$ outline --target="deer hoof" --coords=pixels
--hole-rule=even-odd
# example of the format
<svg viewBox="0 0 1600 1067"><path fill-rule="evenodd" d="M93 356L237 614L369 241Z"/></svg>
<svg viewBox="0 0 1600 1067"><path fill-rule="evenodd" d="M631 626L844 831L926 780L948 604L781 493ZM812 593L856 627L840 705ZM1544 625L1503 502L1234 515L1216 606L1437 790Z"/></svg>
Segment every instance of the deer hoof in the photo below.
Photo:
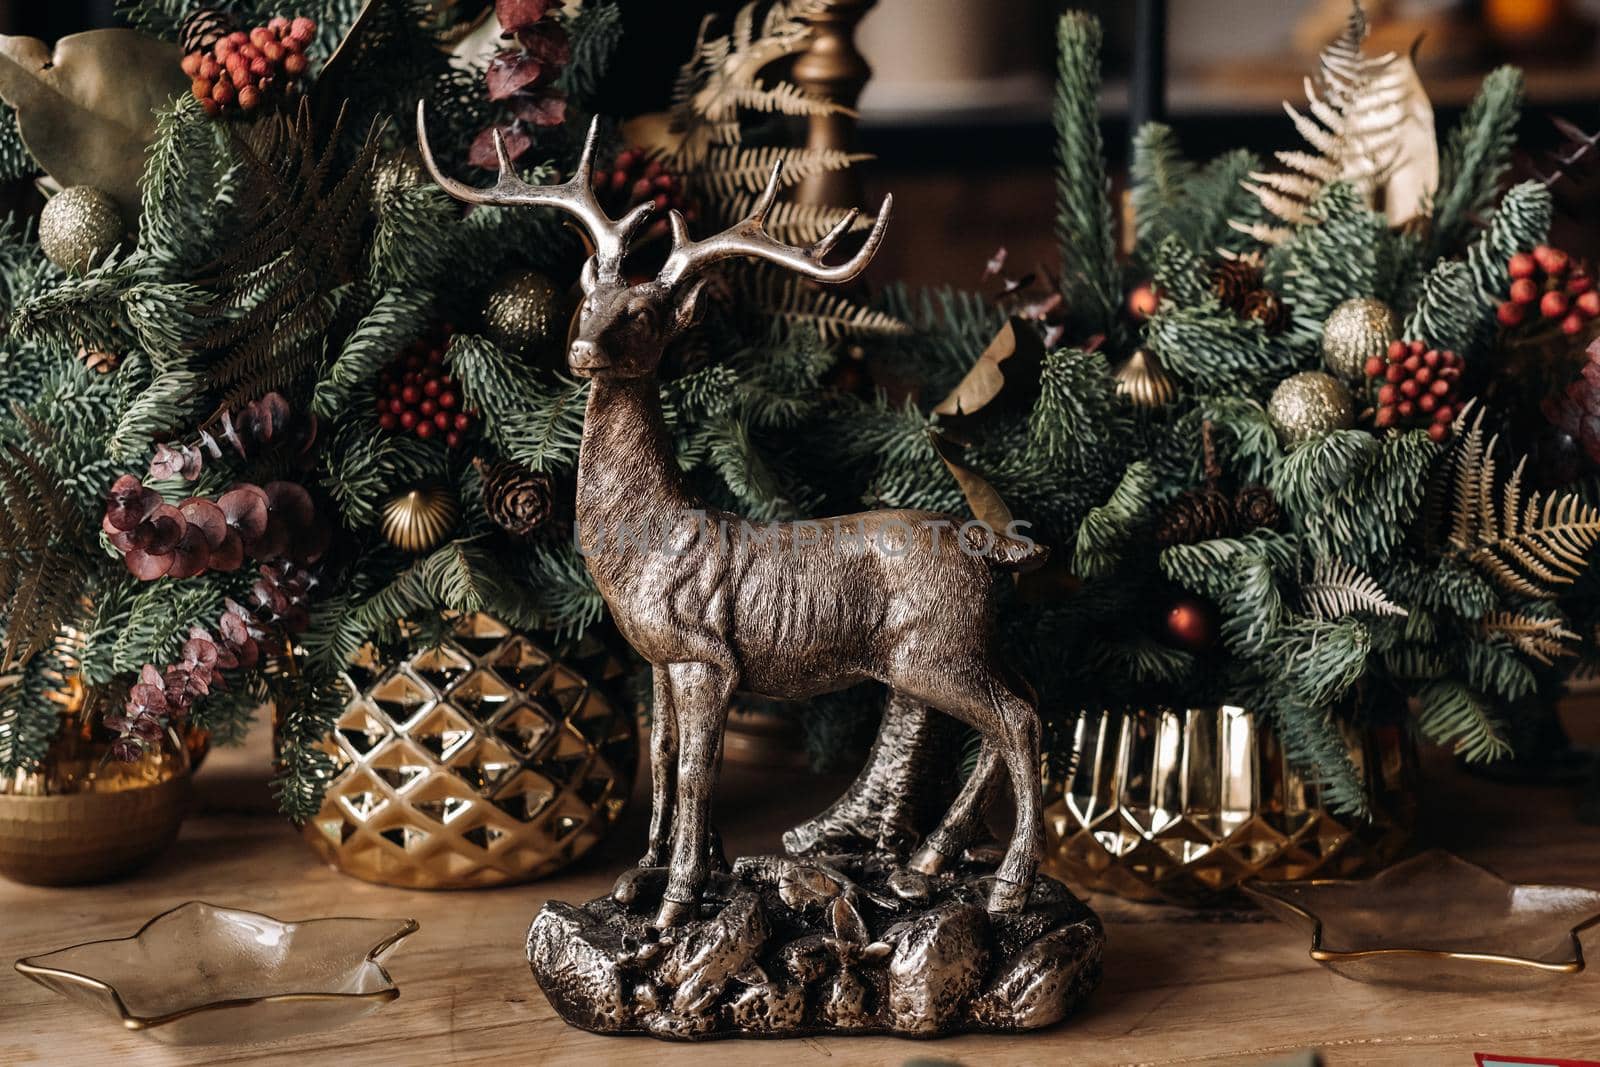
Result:
<svg viewBox="0 0 1600 1067"><path fill-rule="evenodd" d="M653 925L660 930L680 926L696 917L698 909L697 903L676 901L669 898L664 898Z"/></svg>
<svg viewBox="0 0 1600 1067"><path fill-rule="evenodd" d="M1022 911L1028 899L1030 886L998 877L994 881L988 899L987 910L992 913L1017 913Z"/></svg>
<svg viewBox="0 0 1600 1067"><path fill-rule="evenodd" d="M949 862L949 857L944 854L930 844L925 844L912 855L907 864L909 870L925 875L934 875L942 871Z"/></svg>
<svg viewBox="0 0 1600 1067"><path fill-rule="evenodd" d="M641 894L648 894L665 885L669 872L665 866L642 865L621 873L614 884L611 895L615 902L625 906L633 903L640 898Z"/></svg>

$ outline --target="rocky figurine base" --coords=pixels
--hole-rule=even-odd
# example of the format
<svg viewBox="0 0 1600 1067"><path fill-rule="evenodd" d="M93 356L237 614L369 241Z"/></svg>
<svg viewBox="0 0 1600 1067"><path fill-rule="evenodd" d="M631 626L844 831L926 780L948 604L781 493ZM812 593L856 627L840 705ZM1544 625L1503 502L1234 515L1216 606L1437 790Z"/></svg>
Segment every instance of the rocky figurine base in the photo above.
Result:
<svg viewBox="0 0 1600 1067"><path fill-rule="evenodd" d="M804 859L775 856L743 857L728 874L714 874L698 918L669 930L652 926L666 878L665 868L636 868L621 876L613 893L579 907L555 900L546 904L529 927L527 953L535 978L557 1012L570 1024L597 1033L640 1033L673 1040L847 1034L933 1037L962 1032L1023 1031L1052 1025L1067 1016L1099 983L1105 934L1098 916L1061 884L1041 874L1022 913L990 915L983 906L993 881L992 867L964 864L946 873L924 876L872 854Z"/></svg>

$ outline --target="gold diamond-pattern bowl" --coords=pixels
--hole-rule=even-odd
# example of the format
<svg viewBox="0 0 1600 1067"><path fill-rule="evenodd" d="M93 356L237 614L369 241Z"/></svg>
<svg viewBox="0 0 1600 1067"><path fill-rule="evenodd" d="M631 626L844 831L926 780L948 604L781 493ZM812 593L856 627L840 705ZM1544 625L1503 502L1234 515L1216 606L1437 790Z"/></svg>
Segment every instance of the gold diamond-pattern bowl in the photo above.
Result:
<svg viewBox="0 0 1600 1067"><path fill-rule="evenodd" d="M611 700L595 685L600 679L555 656L533 640L483 613L458 618L443 642L389 663L369 644L345 673L350 702L325 745L339 764L320 811L304 830L314 849L336 868L369 881L409 888L448 889L496 886L542 877L572 862L600 840L620 815L631 793L637 757L637 730L632 711Z"/></svg>
<svg viewBox="0 0 1600 1067"><path fill-rule="evenodd" d="M1277 881L1321 877L1346 877L1382 866L1396 857L1409 837L1415 814L1416 752L1398 728L1346 729L1350 758L1368 787L1373 817L1365 821L1335 814L1323 805L1317 788L1289 767L1274 734L1247 709L1224 706L1182 709L1163 708L1082 716L1076 727L1074 773L1066 780L1048 784L1046 867L1071 884L1136 900L1208 905L1230 899L1245 879Z"/></svg>

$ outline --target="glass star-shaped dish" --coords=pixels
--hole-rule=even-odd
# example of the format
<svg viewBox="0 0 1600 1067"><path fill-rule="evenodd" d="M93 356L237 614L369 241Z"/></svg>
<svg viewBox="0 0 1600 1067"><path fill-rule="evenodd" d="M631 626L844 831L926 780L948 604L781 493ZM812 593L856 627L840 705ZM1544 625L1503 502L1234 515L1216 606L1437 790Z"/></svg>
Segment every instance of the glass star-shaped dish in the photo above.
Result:
<svg viewBox="0 0 1600 1067"><path fill-rule="evenodd" d="M1431 850L1398 864L1367 880L1322 880L1245 884L1244 891L1277 917L1310 933L1311 957L1342 976L1361 981L1437 990L1483 990L1521 988L1580 972L1585 967L1578 933L1600 920L1600 891L1572 886L1515 884L1444 850Z"/></svg>
<svg viewBox="0 0 1600 1067"><path fill-rule="evenodd" d="M192 901L153 918L131 937L91 942L16 961L17 971L51 990L120 1021L125 1027L173 1044L246 1043L268 1041L340 1025L376 1011L400 994L379 960L419 926L411 919L327 918L287 923L256 913Z"/></svg>

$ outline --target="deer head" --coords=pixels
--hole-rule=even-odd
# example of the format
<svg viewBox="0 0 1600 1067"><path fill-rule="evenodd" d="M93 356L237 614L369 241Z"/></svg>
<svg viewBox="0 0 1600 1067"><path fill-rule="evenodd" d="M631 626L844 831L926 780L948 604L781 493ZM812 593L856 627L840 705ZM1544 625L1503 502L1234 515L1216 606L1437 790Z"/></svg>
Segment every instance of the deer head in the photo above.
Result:
<svg viewBox="0 0 1600 1067"><path fill-rule="evenodd" d="M630 285L622 269L629 241L654 208L650 201L635 207L618 220L611 220L597 201L590 181L599 119L591 123L578 167L567 183L535 187L517 178L498 130L493 134L500 167L496 183L486 189L471 187L443 175L436 166L426 134L423 105L418 106L418 134L422 157L433 179L454 198L477 205L553 207L573 215L588 233L596 250L584 266L579 282L584 294L577 334L568 351L568 367L580 377L631 378L653 374L669 341L697 321L705 283L704 269L721 260L740 257L773 262L819 282L842 283L857 277L872 258L884 236L892 208L892 196L886 196L868 238L853 258L830 267L821 262L851 227L859 213L853 210L810 248L785 245L771 238L763 224L777 196L783 163L777 162L750 215L724 232L699 241L690 238L684 218L674 209L668 217L673 247L655 278Z"/></svg>

